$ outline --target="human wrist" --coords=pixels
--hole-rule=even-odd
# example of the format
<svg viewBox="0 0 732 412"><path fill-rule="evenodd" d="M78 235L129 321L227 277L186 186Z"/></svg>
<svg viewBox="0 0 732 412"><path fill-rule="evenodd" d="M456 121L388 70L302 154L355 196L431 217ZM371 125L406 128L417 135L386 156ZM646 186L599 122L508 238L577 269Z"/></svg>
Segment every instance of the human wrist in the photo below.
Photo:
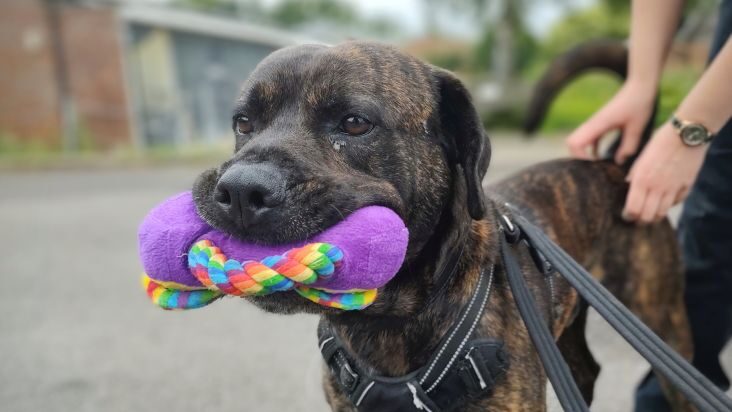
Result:
<svg viewBox="0 0 732 412"><path fill-rule="evenodd" d="M667 121L658 129L660 134L669 136L672 138L674 145L680 147L688 149L691 151L698 151L705 152L711 142L708 133L701 135L694 135L693 133L695 125L680 119L674 114L672 118ZM675 120L681 120L681 123L675 122ZM687 125L692 126L689 130Z"/></svg>
<svg viewBox="0 0 732 412"><path fill-rule="evenodd" d="M625 87L632 91L632 94L638 98L643 98L647 100L653 100L657 94L658 86L658 80L650 77L639 77L629 77L625 82Z"/></svg>
<svg viewBox="0 0 732 412"><path fill-rule="evenodd" d="M691 105L687 105L682 102L673 115L680 120L687 122L701 124L712 134L716 135L719 131L730 118L724 119L718 116L714 116L710 111L702 110L697 110Z"/></svg>
<svg viewBox="0 0 732 412"><path fill-rule="evenodd" d="M732 90L729 86L729 75L732 71L732 39L729 39L717 56L712 62L701 77L679 105L675 113L680 119L690 122L701 124L712 133L718 133L732 117Z"/></svg>

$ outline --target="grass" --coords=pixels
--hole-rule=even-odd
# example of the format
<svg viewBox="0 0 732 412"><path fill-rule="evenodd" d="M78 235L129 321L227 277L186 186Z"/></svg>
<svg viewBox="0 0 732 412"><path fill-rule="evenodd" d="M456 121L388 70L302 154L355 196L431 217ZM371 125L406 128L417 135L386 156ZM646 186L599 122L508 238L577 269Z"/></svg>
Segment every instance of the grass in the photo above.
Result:
<svg viewBox="0 0 732 412"><path fill-rule="evenodd" d="M231 144L225 141L220 144L194 144L178 147L169 147L165 146L139 150L126 146L122 146L104 151L81 150L76 152L67 152L60 149L29 143L24 144L13 141L0 139L0 170L66 169L143 167L188 164L196 164L207 165L216 163L226 158L231 153Z"/></svg>
<svg viewBox="0 0 732 412"><path fill-rule="evenodd" d="M590 116L614 95L621 84L613 77L602 74L588 74L572 83L558 95L551 107L541 130L548 131L570 130L575 128Z"/></svg>

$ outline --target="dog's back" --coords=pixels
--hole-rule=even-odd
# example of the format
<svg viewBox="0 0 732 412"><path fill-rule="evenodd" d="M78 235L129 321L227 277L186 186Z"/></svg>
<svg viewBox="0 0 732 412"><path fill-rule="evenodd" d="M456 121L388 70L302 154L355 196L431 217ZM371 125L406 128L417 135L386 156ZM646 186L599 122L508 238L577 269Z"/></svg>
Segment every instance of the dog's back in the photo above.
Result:
<svg viewBox="0 0 732 412"><path fill-rule="evenodd" d="M536 222L581 264L591 270L617 296L632 308L641 307L659 295L638 298L639 287L659 285L669 293L675 293L674 286L681 277L681 265L675 233L668 218L653 225L639 225L622 220L621 213L628 187L625 181L625 170L609 161L593 161L562 159L537 164L488 187L487 191L498 203L508 203L530 217ZM636 285L643 278L649 278L650 265L660 265L657 279L650 284ZM635 270L643 273L631 274Z"/></svg>
<svg viewBox="0 0 732 412"><path fill-rule="evenodd" d="M498 203L509 203L531 218L563 248L592 273L618 298L669 344L687 358L691 356L691 343L683 298L683 269L675 233L668 218L653 225L639 225L623 221L621 214L628 188L625 178L633 159L621 167L608 160L590 161L565 159L546 162L532 167L488 187L486 191ZM598 67L610 70L623 77L627 57L624 46L618 43L596 42L581 46L558 59L540 81L529 109L526 130L532 132L537 130L545 116L552 99L561 88L582 72ZM591 399L594 380L600 370L587 347L584 335L586 308L580 303L580 309L572 324L568 325L559 341L585 396ZM664 381L663 386L672 403L685 411L689 404ZM653 128L653 119L649 119L643 138L643 144L647 141ZM610 159L617 146L617 140L605 157Z"/></svg>

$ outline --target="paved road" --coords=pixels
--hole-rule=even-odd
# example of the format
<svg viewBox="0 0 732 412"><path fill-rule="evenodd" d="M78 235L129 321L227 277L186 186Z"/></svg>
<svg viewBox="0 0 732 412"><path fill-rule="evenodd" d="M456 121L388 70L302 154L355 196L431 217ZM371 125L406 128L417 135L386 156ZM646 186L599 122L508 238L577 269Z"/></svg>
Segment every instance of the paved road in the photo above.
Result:
<svg viewBox="0 0 732 412"><path fill-rule="evenodd" d="M320 388L320 361L314 332L316 319L310 315L284 317L264 314L232 298L198 311L164 312L152 306L138 284L139 266L136 255L136 227L150 207L171 194L189 187L198 167L141 170L50 172L0 175L0 248L4 253L0 265L0 410L5 411L237 411L317 411L326 409ZM605 368L600 380L595 411L628 410L632 384L642 375L646 365L596 318L589 326L593 349ZM556 145L543 141L527 145L498 141L489 178L496 178L523 166L562 153ZM732 367L732 353L725 354L726 363Z"/></svg>

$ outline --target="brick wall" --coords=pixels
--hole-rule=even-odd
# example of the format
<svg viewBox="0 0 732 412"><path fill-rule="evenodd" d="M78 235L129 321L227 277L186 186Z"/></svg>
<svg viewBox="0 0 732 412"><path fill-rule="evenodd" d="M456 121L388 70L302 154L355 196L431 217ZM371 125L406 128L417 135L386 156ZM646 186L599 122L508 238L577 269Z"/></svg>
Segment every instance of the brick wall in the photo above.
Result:
<svg viewBox="0 0 732 412"><path fill-rule="evenodd" d="M22 139L37 139L50 146L60 146L60 116L56 83L54 77L53 60L46 16L40 2L31 0L2 0L0 4L0 78L0 134L9 134Z"/></svg>
<svg viewBox="0 0 732 412"><path fill-rule="evenodd" d="M51 147L62 147L62 130L61 111L54 45L48 12L41 0L1 0L0 5L0 65L0 134L10 135L28 142L33 141ZM65 5L59 11L59 25L65 58L68 88L75 113L79 134L84 136L82 144L95 148L104 149L131 142L131 126L127 105L118 22L112 9Z"/></svg>
<svg viewBox="0 0 732 412"><path fill-rule="evenodd" d="M124 79L120 32L117 19L112 9L65 7L62 13L62 30L71 90L79 119L81 132L86 134L93 139L92 146L99 148L108 148L131 142L131 128L127 104L126 88Z"/></svg>

